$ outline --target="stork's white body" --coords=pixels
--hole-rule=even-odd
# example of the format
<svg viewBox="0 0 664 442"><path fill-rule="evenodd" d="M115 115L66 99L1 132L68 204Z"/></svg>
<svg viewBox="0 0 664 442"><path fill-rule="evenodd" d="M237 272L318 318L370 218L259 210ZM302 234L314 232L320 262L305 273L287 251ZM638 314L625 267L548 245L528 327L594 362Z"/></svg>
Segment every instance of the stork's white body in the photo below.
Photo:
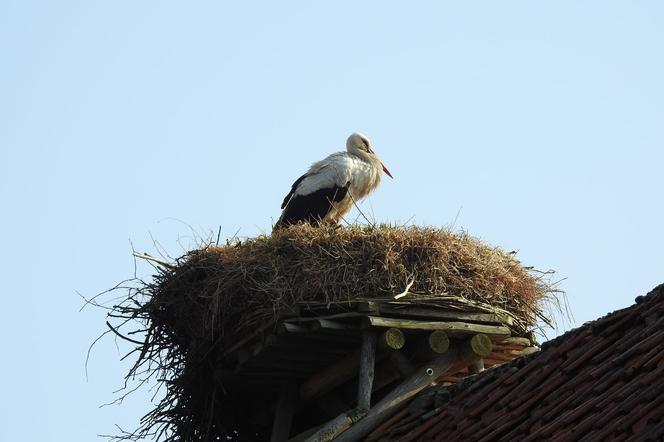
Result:
<svg viewBox="0 0 664 442"><path fill-rule="evenodd" d="M306 173L294 183L290 192L283 201L282 206L283 211L277 225L279 227L297 223L302 221L317 224L321 222L337 224L342 220L343 216L351 210L354 204L365 197L379 185L383 171L390 174L373 152L367 139L360 134L354 134L347 140L347 152L334 153L326 158L313 164Z"/></svg>

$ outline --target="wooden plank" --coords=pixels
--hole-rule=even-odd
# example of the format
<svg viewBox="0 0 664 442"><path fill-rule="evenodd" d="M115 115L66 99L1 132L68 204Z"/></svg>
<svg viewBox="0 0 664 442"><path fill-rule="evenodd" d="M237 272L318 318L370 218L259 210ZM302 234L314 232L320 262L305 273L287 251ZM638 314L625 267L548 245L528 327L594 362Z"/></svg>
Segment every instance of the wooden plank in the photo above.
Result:
<svg viewBox="0 0 664 442"><path fill-rule="evenodd" d="M528 347L532 345L530 339L522 337L510 337L508 338L502 339L496 342L496 345L517 346L524 347Z"/></svg>
<svg viewBox="0 0 664 442"><path fill-rule="evenodd" d="M540 347L536 347L532 346L534 347L527 347L522 350L521 353L522 356L528 355L534 353L536 353L540 351Z"/></svg>
<svg viewBox="0 0 664 442"><path fill-rule="evenodd" d="M493 352L489 357L494 360L499 360L504 362L508 362L514 359L519 356L510 355L502 352Z"/></svg>
<svg viewBox="0 0 664 442"><path fill-rule="evenodd" d="M270 442L286 442L289 438L294 408L297 397L297 389L294 383L286 382L282 384L279 398L277 403Z"/></svg>
<svg viewBox="0 0 664 442"><path fill-rule="evenodd" d="M337 320L345 320L361 318L367 315L362 313L356 312L344 312L334 314L317 316L313 317L307 317L289 318L284 322L291 323L305 323L311 321L315 321L320 319Z"/></svg>
<svg viewBox="0 0 664 442"><path fill-rule="evenodd" d="M480 313L446 310L440 308L413 306L398 306L387 304L380 305L380 312L382 316L400 316L408 318L430 318L476 322L498 324L513 325L513 319L506 315L502 315L498 313Z"/></svg>
<svg viewBox="0 0 664 442"><path fill-rule="evenodd" d="M379 314L380 310L380 304L374 301L361 301L357 303L357 311L361 313Z"/></svg>
<svg viewBox="0 0 664 442"><path fill-rule="evenodd" d="M342 331L353 330L357 330L358 326L347 323L340 322L328 319L322 319L318 318L311 321L310 330L314 331L322 329L331 330L338 330Z"/></svg>
<svg viewBox="0 0 664 442"><path fill-rule="evenodd" d="M447 373L455 373L462 367L466 367L478 359L486 356L491 350L491 340L485 335L475 335L458 346L454 346L450 350L419 369L412 375L384 397L373 407L365 417L335 439L340 442L352 442L359 441L374 429L401 409L410 398L429 385L436 379Z"/></svg>
<svg viewBox="0 0 664 442"><path fill-rule="evenodd" d="M363 327L392 327L404 329L419 330L443 330L449 333L478 333L490 335L508 336L512 333L509 328L504 326L493 326L461 322L449 322L423 321L389 318L384 317L368 316L363 321Z"/></svg>
<svg viewBox="0 0 664 442"><path fill-rule="evenodd" d="M376 347L377 335L375 331L371 330L366 330L363 334L360 355L360 367L358 381L357 406L357 410L368 410L371 405L371 400L372 386L374 378L375 363L376 357Z"/></svg>
<svg viewBox="0 0 664 442"><path fill-rule="evenodd" d="M295 334L305 334L309 333L309 329L307 327L289 322L285 321L277 326L277 333L280 334L292 333Z"/></svg>
<svg viewBox="0 0 664 442"><path fill-rule="evenodd" d="M294 305L287 307L280 311L280 319L284 319L292 317L297 317L301 315L301 308L297 305Z"/></svg>

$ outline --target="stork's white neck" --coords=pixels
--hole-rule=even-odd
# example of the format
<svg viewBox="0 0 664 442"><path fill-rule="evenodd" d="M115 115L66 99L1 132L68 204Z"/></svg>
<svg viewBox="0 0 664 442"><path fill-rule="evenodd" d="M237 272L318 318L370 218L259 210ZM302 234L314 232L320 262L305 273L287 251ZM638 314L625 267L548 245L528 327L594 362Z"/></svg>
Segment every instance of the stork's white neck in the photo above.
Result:
<svg viewBox="0 0 664 442"><path fill-rule="evenodd" d="M382 171L382 164L379 158L374 154L369 153L363 150L356 148L352 146L348 146L347 149L348 153L357 157L364 162L367 163L376 168L380 171Z"/></svg>
<svg viewBox="0 0 664 442"><path fill-rule="evenodd" d="M382 164L374 155L358 155L351 152L350 156L355 159L355 166L350 169L351 176L350 178L351 186L350 191L354 199L358 201L366 196L378 186L381 180L382 170Z"/></svg>

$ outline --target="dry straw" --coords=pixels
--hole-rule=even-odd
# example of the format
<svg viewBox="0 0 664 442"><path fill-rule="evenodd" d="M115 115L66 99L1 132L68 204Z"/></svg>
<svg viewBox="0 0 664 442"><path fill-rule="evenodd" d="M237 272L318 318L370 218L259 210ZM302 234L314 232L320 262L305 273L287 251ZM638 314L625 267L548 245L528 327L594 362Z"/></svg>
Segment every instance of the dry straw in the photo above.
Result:
<svg viewBox="0 0 664 442"><path fill-rule="evenodd" d="M359 299L392 299L399 296L399 301L442 305L449 308L480 311L499 309L513 315L515 334L525 334L536 326L537 318L548 321L542 313L543 301L555 298L556 291L549 282L549 274L525 268L514 256L468 235L435 228L382 226L378 227L321 228L299 225L273 233L219 247L211 246L188 253L171 266L160 266L154 280L130 291L128 298L110 313L114 321L140 320L147 336L138 348L139 358L129 377L157 376L167 388L166 397L143 421L143 427L125 438L137 438L152 434L167 440L210 440L242 428L241 416L235 416L233 403L243 399L226 396L219 374L223 369L223 352L240 338L275 319L281 311L301 301L341 303Z"/></svg>

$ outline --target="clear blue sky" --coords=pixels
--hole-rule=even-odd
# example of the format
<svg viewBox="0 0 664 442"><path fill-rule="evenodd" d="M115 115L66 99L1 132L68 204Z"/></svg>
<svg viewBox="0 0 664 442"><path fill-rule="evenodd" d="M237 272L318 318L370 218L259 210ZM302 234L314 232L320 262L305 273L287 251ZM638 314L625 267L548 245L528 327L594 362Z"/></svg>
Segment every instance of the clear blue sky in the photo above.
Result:
<svg viewBox="0 0 664 442"><path fill-rule="evenodd" d="M387 182L362 206L378 220L441 226L456 222L456 226L508 250L518 249L523 263L560 272L577 325L620 308L664 280L662 178L664 171L664 3L656 1L460 2L287 2L57 1L0 0L0 227L4 238L1 259L3 307L0 328L3 343L0 441L89 441L119 425L131 429L148 408L148 392L138 393L120 407L97 408L112 399L125 371L112 338L93 350L87 381L83 365L88 344L105 329L103 311L81 308L77 291L90 296L133 274L130 239L138 250L154 253L153 237L174 257L194 244L189 225L201 236L222 226L222 237L268 232L285 191L310 163L342 147L350 131L365 131L396 179ZM139 266L139 275L149 275L149 267Z"/></svg>

